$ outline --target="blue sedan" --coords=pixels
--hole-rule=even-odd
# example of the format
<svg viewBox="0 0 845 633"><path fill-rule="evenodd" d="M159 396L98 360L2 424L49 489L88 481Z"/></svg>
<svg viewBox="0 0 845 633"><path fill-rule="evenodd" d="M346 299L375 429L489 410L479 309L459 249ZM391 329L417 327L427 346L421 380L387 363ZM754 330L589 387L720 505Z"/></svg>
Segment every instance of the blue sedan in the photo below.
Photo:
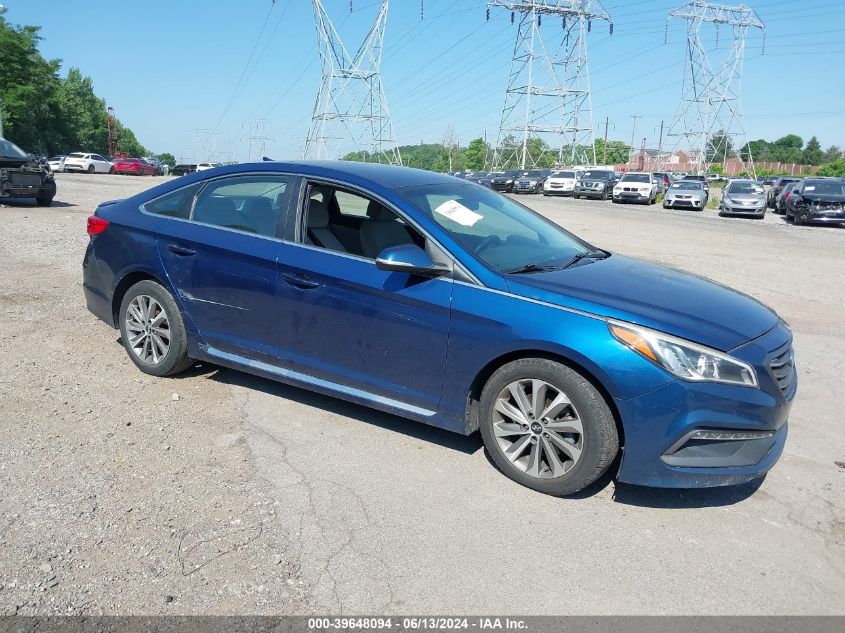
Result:
<svg viewBox="0 0 845 633"><path fill-rule="evenodd" d="M425 171L356 162L264 163L228 166L186 176L124 200L102 203L88 222L89 244L83 260L84 290L90 312L119 330L127 354L141 371L157 376L174 375L200 360L282 381L466 435L479 430L491 459L506 476L527 487L553 495L570 495L591 484L615 463L622 482L665 487L700 487L743 483L763 475L778 461L787 436L787 420L797 387L790 328L771 310L749 297L705 279L596 248L511 199L473 183Z"/></svg>

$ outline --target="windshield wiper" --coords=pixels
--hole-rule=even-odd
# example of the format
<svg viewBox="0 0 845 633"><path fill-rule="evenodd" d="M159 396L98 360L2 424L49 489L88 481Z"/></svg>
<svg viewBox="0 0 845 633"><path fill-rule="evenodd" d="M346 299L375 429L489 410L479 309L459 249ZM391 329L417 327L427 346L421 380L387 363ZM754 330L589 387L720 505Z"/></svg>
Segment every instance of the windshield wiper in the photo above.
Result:
<svg viewBox="0 0 845 633"><path fill-rule="evenodd" d="M583 259L605 259L611 255L605 251L587 251L585 252L579 253L574 256L567 262L558 268L562 270L570 267Z"/></svg>
<svg viewBox="0 0 845 633"><path fill-rule="evenodd" d="M506 271L507 274L524 274L540 272L547 272L556 270L560 267L554 266L543 265L532 263L515 269Z"/></svg>
<svg viewBox="0 0 845 633"><path fill-rule="evenodd" d="M587 251L576 255L562 265L555 265L531 263L515 269L504 271L508 274L524 274L542 272L547 272L565 269L583 259L603 259L609 257L610 253L603 251Z"/></svg>

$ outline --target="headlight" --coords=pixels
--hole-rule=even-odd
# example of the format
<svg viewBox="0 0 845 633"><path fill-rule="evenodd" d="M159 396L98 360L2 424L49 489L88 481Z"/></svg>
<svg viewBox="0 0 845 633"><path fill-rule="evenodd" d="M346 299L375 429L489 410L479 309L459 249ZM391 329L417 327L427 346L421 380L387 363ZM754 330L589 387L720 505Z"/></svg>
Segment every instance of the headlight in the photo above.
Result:
<svg viewBox="0 0 845 633"><path fill-rule="evenodd" d="M513 182L513 180L507 180L506 179L505 184L512 184Z"/></svg>
<svg viewBox="0 0 845 633"><path fill-rule="evenodd" d="M710 382L753 387L758 387L756 372L750 365L716 350L698 345L692 342L653 330L618 321L608 320L608 326L613 336L628 347L682 380L697 382Z"/></svg>
<svg viewBox="0 0 845 633"><path fill-rule="evenodd" d="M575 184L575 186L579 186L579 187L583 185L583 182L581 181L576 181Z"/></svg>

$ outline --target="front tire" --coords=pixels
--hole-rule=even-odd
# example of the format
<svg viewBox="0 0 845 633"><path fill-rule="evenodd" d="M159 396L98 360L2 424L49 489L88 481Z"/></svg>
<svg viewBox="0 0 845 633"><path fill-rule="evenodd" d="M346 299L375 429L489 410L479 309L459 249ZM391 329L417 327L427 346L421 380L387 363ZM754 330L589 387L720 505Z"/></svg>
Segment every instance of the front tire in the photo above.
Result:
<svg viewBox="0 0 845 633"><path fill-rule="evenodd" d="M182 371L190 366L192 362L187 355L187 337L179 309L170 293L158 283L145 279L131 287L123 298L118 315L122 341L129 357L138 368L145 373L156 376L169 376Z"/></svg>
<svg viewBox="0 0 845 633"><path fill-rule="evenodd" d="M527 358L511 362L497 370L489 379L482 392L480 407L480 429L488 454L501 472L518 483L543 493L558 496L571 495L590 485L608 469L619 449L619 440L613 416L605 400L596 388L578 372L560 363L545 359Z"/></svg>
<svg viewBox="0 0 845 633"><path fill-rule="evenodd" d="M87 173L90 174L94 174L95 172L95 168L93 164L90 164L87 169Z"/></svg>
<svg viewBox="0 0 845 633"><path fill-rule="evenodd" d="M48 187L46 191L41 192L36 198L37 206L43 207L47 207L51 206L53 200L57 192L57 190L55 182L51 182L53 183Z"/></svg>

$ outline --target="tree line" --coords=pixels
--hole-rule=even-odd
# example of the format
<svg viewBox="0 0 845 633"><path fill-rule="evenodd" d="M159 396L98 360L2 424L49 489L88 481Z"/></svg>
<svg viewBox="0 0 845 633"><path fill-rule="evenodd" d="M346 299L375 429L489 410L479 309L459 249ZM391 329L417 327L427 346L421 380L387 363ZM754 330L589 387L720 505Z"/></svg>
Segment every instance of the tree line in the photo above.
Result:
<svg viewBox="0 0 845 633"><path fill-rule="evenodd" d="M91 78L82 74L78 68L71 68L65 77L60 76L61 59L48 60L39 52L40 28L36 26L17 26L6 22L4 7L0 10L0 109L5 137L30 152L43 155L51 155L79 151L108 154L107 106L105 101L96 95ZM115 124L119 134L118 151L131 156L151 156L150 152L139 142L132 130L115 119ZM173 156L161 155L171 160Z"/></svg>

